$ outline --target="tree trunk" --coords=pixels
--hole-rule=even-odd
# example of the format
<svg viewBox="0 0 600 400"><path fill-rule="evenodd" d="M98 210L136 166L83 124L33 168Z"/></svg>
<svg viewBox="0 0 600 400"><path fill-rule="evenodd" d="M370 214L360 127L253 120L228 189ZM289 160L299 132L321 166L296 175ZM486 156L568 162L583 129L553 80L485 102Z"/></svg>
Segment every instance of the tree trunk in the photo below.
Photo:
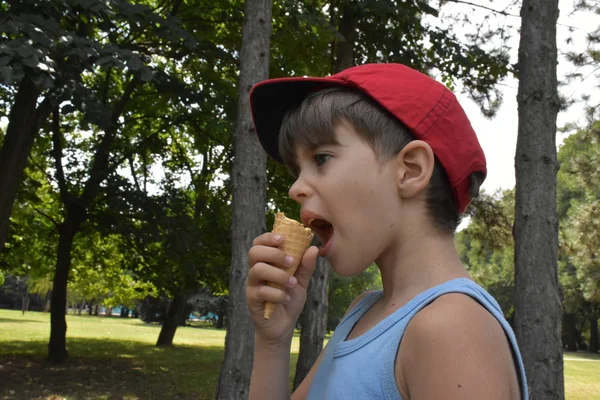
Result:
<svg viewBox="0 0 600 400"><path fill-rule="evenodd" d="M533 399L564 399L564 386L561 335L561 304L559 290L557 266L558 250L558 227L556 205L556 176L558 167L555 141L557 128L556 123L559 104L557 89L557 59L556 26L559 12L557 0L524 0L521 9L522 22L519 52L519 89L518 93L519 115L518 137L515 159L516 185L515 225L514 229L515 249L515 329L528 377L530 394Z"/></svg>
<svg viewBox="0 0 600 400"><path fill-rule="evenodd" d="M356 9L356 4L352 2L344 2L343 4L342 15L338 31L343 38L343 41L335 41L335 61L333 73L336 73L351 67L354 65L354 45L358 37L357 26L359 16ZM331 12L335 12L332 6Z"/></svg>
<svg viewBox="0 0 600 400"><path fill-rule="evenodd" d="M228 315L228 326L225 343L225 355L221 370L217 391L217 399L244 399L248 397L253 358L254 331L249 316L245 298L245 282L248 270L248 252L254 238L266 231L265 211L266 201L266 156L258 141L254 129L249 106L249 91L252 85L267 78L269 69L272 10L272 0L246 0L242 42L240 57L240 79L238 85L237 125L235 132L235 157L233 169L232 262L230 276Z"/></svg>
<svg viewBox="0 0 600 400"><path fill-rule="evenodd" d="M22 299L22 315L24 315L27 310L28 312L29 302L29 289L28 284L25 289L26 289L25 293Z"/></svg>
<svg viewBox="0 0 600 400"><path fill-rule="evenodd" d="M52 290L51 290L47 293L45 301L44 308L43 312L47 312L46 313L51 311L51 304Z"/></svg>
<svg viewBox="0 0 600 400"><path fill-rule="evenodd" d="M563 320L563 333L564 331L562 342L565 350L573 352L578 350L578 341L577 320L576 315L572 314L565 314Z"/></svg>
<svg viewBox="0 0 600 400"><path fill-rule="evenodd" d="M589 351L592 353L598 353L599 347L598 322L598 314L592 314L589 320L590 324L590 342Z"/></svg>
<svg viewBox="0 0 600 400"><path fill-rule="evenodd" d="M50 339L48 347L49 351L48 356L50 360L55 363L61 363L65 361L68 355L66 347L66 332L67 328L65 316L65 311L67 304L67 288L68 276L71 265L71 253L74 237L78 229L78 223L68 216L64 223L59 226L59 241L56 268L53 283L53 287L51 301L51 326Z"/></svg>
<svg viewBox="0 0 600 400"><path fill-rule="evenodd" d="M328 297L328 285L330 265L324 258L319 257L317 261L317 265L309 285L307 296L307 301L304 308L301 322L302 326L300 341L300 349L296 367L296 372L294 382L294 389L296 389L304 379L312 367L323 348L324 337L327 323Z"/></svg>
<svg viewBox="0 0 600 400"><path fill-rule="evenodd" d="M9 119L6 133L0 154L0 204L0 252L2 252L8 235L9 219L17 192L20 185L30 152L41 123L46 120L51 110L49 97L36 109L36 105L40 92L31 79L25 77L21 82L9 115Z"/></svg>
<svg viewBox="0 0 600 400"><path fill-rule="evenodd" d="M218 312L217 315L217 319L215 324L215 328L218 329L222 329L226 326L224 324L225 316L224 318L224 313L220 312Z"/></svg>
<svg viewBox="0 0 600 400"><path fill-rule="evenodd" d="M178 293L173 299L169 306L157 341L156 346L172 346L174 337L182 315L185 309L187 301L187 297Z"/></svg>

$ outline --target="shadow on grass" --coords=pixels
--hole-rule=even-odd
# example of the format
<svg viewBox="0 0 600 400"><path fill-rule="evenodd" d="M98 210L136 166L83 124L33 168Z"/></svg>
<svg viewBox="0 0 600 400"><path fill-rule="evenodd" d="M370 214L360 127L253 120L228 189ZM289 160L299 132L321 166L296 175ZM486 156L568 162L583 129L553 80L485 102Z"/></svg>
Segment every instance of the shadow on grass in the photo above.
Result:
<svg viewBox="0 0 600 400"><path fill-rule="evenodd" d="M31 320L27 319L15 318L0 318L0 323L20 323L24 322L31 323L42 323L47 324L47 321Z"/></svg>
<svg viewBox="0 0 600 400"><path fill-rule="evenodd" d="M69 360L63 365L54 365L46 360L47 342L17 341L4 343L0 360L0 399L6 400L29 399L51 399L54 395L59 398L95 400L172 399L214 399L220 366L223 356L223 349L216 347L179 346L168 348L159 348L137 342L132 342L74 338L68 340Z"/></svg>

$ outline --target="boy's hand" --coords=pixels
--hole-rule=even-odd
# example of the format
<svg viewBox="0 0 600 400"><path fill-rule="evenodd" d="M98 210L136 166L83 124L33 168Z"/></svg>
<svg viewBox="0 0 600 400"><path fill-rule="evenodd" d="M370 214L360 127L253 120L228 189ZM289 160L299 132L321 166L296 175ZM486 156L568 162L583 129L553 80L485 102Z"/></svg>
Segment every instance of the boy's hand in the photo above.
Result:
<svg viewBox="0 0 600 400"><path fill-rule="evenodd" d="M285 239L276 234L270 232L259 236L254 240L253 245L249 252L249 264L250 268L246 284L246 297L251 317L254 323L257 337L267 344L276 346L287 343L291 338L298 318L306 301L306 293L310 279L315 268L318 249L313 246L307 249L294 276L290 278L285 270L293 263L286 261L286 255L279 247ZM274 314L268 320L264 318L265 302L279 304ZM268 286L266 282L278 283L286 289L283 290Z"/></svg>

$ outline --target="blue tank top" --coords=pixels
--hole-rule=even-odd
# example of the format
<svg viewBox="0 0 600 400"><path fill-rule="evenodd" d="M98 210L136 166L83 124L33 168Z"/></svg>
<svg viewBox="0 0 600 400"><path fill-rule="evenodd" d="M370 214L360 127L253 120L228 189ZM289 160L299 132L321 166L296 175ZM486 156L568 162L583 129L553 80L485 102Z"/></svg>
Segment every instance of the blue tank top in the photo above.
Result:
<svg viewBox="0 0 600 400"><path fill-rule="evenodd" d="M442 295L450 293L463 293L473 298L488 310L499 322L503 328L511 345L517 369L522 399L529 400L524 366L514 333L506 320L500 307L494 298L481 287L469 279L459 278L444 283L424 291L356 339L345 340L356 323L381 296L383 291L372 292L363 297L339 324L331 338L312 382L307 399L312 400L325 399L329 400L366 399L375 399L398 400L402 399L397 387L394 371L396 355L406 327L416 313Z"/></svg>

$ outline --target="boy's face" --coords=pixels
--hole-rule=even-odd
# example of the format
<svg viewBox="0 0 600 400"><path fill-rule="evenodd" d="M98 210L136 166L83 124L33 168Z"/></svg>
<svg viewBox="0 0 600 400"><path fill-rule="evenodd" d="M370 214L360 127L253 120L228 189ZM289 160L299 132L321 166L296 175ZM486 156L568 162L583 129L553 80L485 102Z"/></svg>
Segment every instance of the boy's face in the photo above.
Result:
<svg viewBox="0 0 600 400"><path fill-rule="evenodd" d="M396 183L398 172L396 159L392 157L389 161L381 161L373 150L349 124L339 124L335 131L338 144L325 145L313 150L303 147L296 148L299 171L298 178L289 191L289 195L302 206L302 222L313 229L322 242L321 255L327 258L336 272L344 276L353 276L360 273L386 251L397 238L398 224L402 224L402 204Z"/></svg>

